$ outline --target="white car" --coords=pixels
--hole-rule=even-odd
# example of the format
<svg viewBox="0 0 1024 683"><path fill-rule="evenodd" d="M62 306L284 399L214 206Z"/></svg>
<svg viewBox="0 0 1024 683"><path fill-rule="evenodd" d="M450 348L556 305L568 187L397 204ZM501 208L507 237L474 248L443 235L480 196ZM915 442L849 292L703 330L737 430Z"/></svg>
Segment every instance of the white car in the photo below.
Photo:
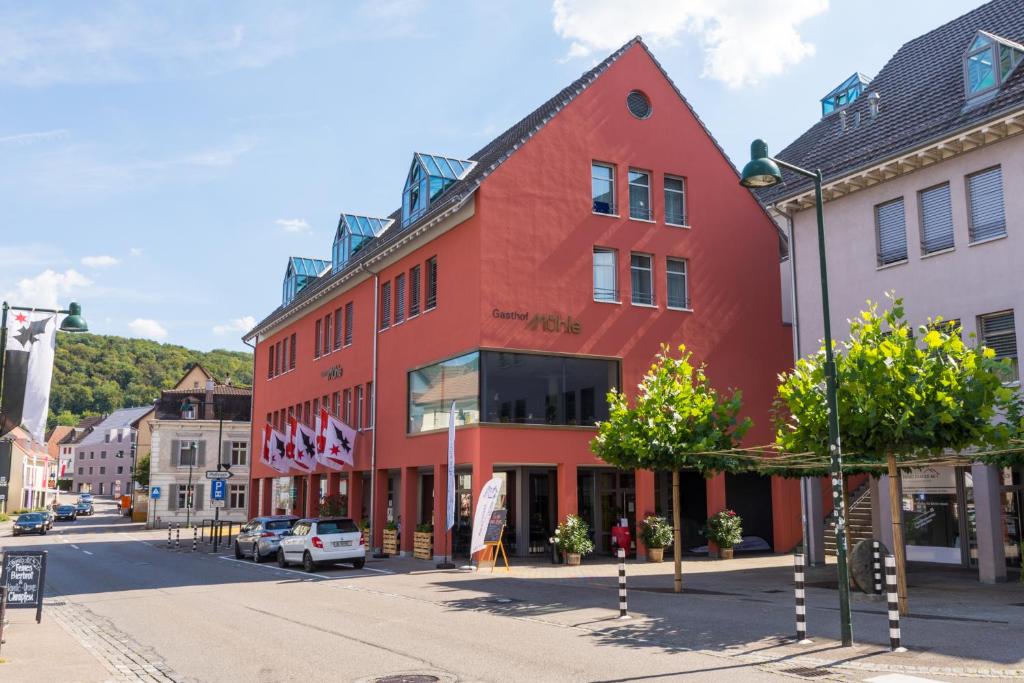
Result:
<svg viewBox="0 0 1024 683"><path fill-rule="evenodd" d="M364 567L366 554L365 539L356 524L349 518L311 518L298 520L290 530L282 534L277 554L278 565L283 568L293 563L301 563L305 571L312 572L321 564L336 563L350 563L357 569Z"/></svg>

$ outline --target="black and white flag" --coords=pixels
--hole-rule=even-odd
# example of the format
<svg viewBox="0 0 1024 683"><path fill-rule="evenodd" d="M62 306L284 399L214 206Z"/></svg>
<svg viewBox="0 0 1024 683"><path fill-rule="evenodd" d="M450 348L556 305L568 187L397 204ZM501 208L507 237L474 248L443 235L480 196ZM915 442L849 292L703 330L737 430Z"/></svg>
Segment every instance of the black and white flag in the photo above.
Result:
<svg viewBox="0 0 1024 683"><path fill-rule="evenodd" d="M8 315L5 361L4 365L2 406L3 412L0 435L6 434L22 424L37 442L44 442L55 348L56 331L58 325L55 314L30 311L12 310Z"/></svg>

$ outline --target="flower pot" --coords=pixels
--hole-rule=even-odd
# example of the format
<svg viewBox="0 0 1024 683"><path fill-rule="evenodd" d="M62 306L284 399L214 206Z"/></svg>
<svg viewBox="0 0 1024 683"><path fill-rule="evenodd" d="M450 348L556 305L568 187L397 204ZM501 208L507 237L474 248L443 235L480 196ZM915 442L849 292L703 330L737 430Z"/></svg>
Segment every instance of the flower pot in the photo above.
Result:
<svg viewBox="0 0 1024 683"><path fill-rule="evenodd" d="M581 554L577 553L566 553L566 561L567 565L572 566L579 566L581 562Z"/></svg>
<svg viewBox="0 0 1024 683"><path fill-rule="evenodd" d="M719 548L719 555L720 559L726 560L733 559L733 548Z"/></svg>
<svg viewBox="0 0 1024 683"><path fill-rule="evenodd" d="M655 562L659 563L663 561L664 548L647 548L647 560L650 562Z"/></svg>
<svg viewBox="0 0 1024 683"><path fill-rule="evenodd" d="M414 557L417 559L428 560L432 560L433 556L433 532L421 532L417 531L414 535Z"/></svg>
<svg viewBox="0 0 1024 683"><path fill-rule="evenodd" d="M382 550L384 554L391 555L397 555L399 551L398 546L398 535L397 530L393 530L385 529L383 533L383 545Z"/></svg>

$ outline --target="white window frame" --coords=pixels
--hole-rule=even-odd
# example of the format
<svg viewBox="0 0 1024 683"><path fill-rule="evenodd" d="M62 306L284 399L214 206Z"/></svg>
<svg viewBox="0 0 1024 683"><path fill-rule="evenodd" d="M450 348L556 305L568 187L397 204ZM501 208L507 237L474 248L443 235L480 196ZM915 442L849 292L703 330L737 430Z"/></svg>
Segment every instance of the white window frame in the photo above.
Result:
<svg viewBox="0 0 1024 683"><path fill-rule="evenodd" d="M592 289L594 301L602 303L613 303L617 304L621 303L619 294L618 281L618 253L616 249L594 246L593 251L592 271L593 287ZM610 297L600 297L598 294L598 264L596 259L599 254L607 254L611 256L611 272L612 288ZM602 265L601 268L606 268L608 265Z"/></svg>
<svg viewBox="0 0 1024 683"><path fill-rule="evenodd" d="M186 448L186 445L195 444L195 449L192 454L192 466L193 468L197 467L198 455L198 444L201 439L195 438L197 439L183 439L179 440L178 448L178 452L175 459L176 467L183 468L189 467L188 463L183 463L182 455L192 448Z"/></svg>
<svg viewBox="0 0 1024 683"><path fill-rule="evenodd" d="M656 300L654 284L654 258L652 254L637 252L630 253L630 271L631 301L632 305L646 307L656 307ZM650 287L650 301L637 301L637 294L636 289L633 284L633 273L636 271L644 271L647 270ZM636 257L646 258L649 265L645 268L641 266L635 266L632 260Z"/></svg>
<svg viewBox="0 0 1024 683"><path fill-rule="evenodd" d="M635 168L629 168L627 178L628 183L629 205L629 219L649 222L653 222L654 218L651 196L651 183L652 173L646 170ZM646 215L634 215L634 207L632 196L634 188L646 190ZM634 182L633 174L646 178L646 184L638 182ZM638 209L642 213L645 209Z"/></svg>
<svg viewBox="0 0 1024 683"><path fill-rule="evenodd" d="M673 310L679 310L688 311L692 310L692 306L689 287L690 279L689 266L688 259L677 257L666 257L666 269L665 273L666 281L666 307ZM684 299L684 305L680 306L671 304L669 282L672 275L681 275L683 279ZM682 264L683 269L681 273L671 271L672 264Z"/></svg>
<svg viewBox="0 0 1024 683"><path fill-rule="evenodd" d="M230 464L233 466L248 466L248 441L242 441L232 440L230 443Z"/></svg>
<svg viewBox="0 0 1024 683"><path fill-rule="evenodd" d="M1015 314L1014 309L1007 309L1005 310L983 314L978 316L977 325L977 335L979 343L987 346L989 341L992 337L1003 336L1008 336L1012 337L1016 354L1013 356L1001 356L997 355L997 358L1013 358L1013 377L1004 382L1004 384L1018 385L1020 381L1019 366L1019 347L1017 343L1017 336ZM1002 316L1009 315L1013 320L1013 326L1012 330L998 332L994 334L986 336L984 323L988 319Z"/></svg>
<svg viewBox="0 0 1024 683"><path fill-rule="evenodd" d="M247 484L229 484L228 497L228 507L231 509L244 509L246 504Z"/></svg>
<svg viewBox="0 0 1024 683"><path fill-rule="evenodd" d="M922 258L955 250L955 224L952 213L952 196L950 183L946 181L917 191L919 222L919 230L921 246L921 254ZM951 241L949 245L929 250L926 243L926 225L925 198L928 193L939 191L945 188L948 202Z"/></svg>
<svg viewBox="0 0 1024 683"><path fill-rule="evenodd" d="M1007 225L1005 207L1005 195L1003 191L1003 178L1000 164L974 172L965 176L965 192L967 199L968 231L970 244L980 244L1007 236ZM999 210L1002 215L1002 231L998 234L994 234L976 239L974 222L975 214L975 202L976 196L972 190L971 184L973 179L994 172L998 173L998 191Z"/></svg>
<svg viewBox="0 0 1024 683"><path fill-rule="evenodd" d="M687 205L687 180L682 176L671 174L665 174L663 178L663 193L667 199L667 194L677 194L681 196L682 212L682 222L678 223L671 221L668 210L668 202L665 200L664 217L666 225L677 227L689 227ZM682 186L682 190L671 189L666 185L669 180L679 181Z"/></svg>
<svg viewBox="0 0 1024 683"><path fill-rule="evenodd" d="M874 206L874 215L876 246L876 264L877 268L884 268L908 262L908 245L906 235L906 208L903 196L879 203ZM896 205L900 205L903 215L902 223L903 235L903 258L887 262L883 262L882 236L880 212L888 207Z"/></svg>
<svg viewBox="0 0 1024 683"><path fill-rule="evenodd" d="M616 201L616 168L614 164L609 164L604 162L592 161L591 166L591 206L592 212L596 215L618 217L617 213L618 209ZM593 189L593 185L595 181L606 182L610 182L610 192L611 200L608 212L597 211L593 206L596 199ZM607 169L610 173L610 178L597 177L593 171L597 167Z"/></svg>

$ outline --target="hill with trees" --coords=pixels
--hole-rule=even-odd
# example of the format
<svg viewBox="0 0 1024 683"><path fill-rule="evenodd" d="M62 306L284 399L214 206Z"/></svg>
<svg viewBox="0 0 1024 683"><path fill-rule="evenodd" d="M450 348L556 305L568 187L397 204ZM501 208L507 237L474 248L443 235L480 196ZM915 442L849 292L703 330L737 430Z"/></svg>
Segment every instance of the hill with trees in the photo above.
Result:
<svg viewBox="0 0 1024 683"><path fill-rule="evenodd" d="M158 398L160 390L170 388L178 382L192 364L198 362L220 382L228 380L238 386L252 386L252 353L218 349L203 352L149 340L90 334L63 334L58 337L50 400L49 426L57 424L74 424L84 416L107 413L118 408L152 404Z"/></svg>

